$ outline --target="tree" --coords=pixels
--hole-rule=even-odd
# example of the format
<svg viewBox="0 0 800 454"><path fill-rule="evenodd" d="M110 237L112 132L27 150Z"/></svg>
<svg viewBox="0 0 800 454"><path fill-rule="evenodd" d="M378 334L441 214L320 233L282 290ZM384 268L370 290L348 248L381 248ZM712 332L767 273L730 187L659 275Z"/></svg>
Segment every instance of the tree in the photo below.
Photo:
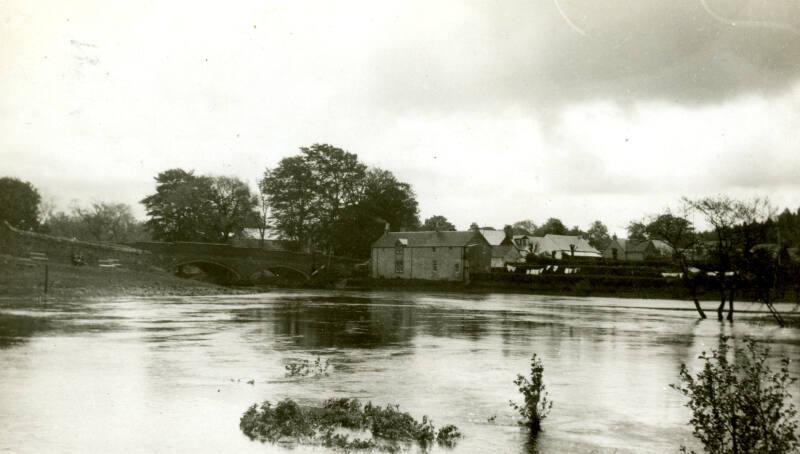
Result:
<svg viewBox="0 0 800 454"><path fill-rule="evenodd" d="M424 222L420 228L420 230L425 231L455 231L457 230L455 226L447 220L447 218L441 215L434 215L424 221Z"/></svg>
<svg viewBox="0 0 800 454"><path fill-rule="evenodd" d="M54 210L48 214L47 220L42 224L42 230L49 235L86 241L128 242L148 239L143 224L135 219L130 206L126 204L107 202L96 202L86 209L74 203L70 212L66 213L62 211L55 212Z"/></svg>
<svg viewBox="0 0 800 454"><path fill-rule="evenodd" d="M419 227L418 206L415 195L409 184L400 181L389 171L373 168L366 173L363 192L359 202L342 210L340 217L333 229L334 252L339 255L358 257L369 257L371 249L371 244L381 236L387 227L394 231L413 231Z"/></svg>
<svg viewBox="0 0 800 454"><path fill-rule="evenodd" d="M707 318L699 302L698 295L698 287L700 276L692 273L689 266L687 252L695 246L697 239L692 223L686 217L687 208L685 206L683 215L674 215L669 209L654 217L645 227L644 231L648 237L663 241L671 247L674 261L679 264L681 271L681 280L689 291L695 307L702 320Z"/></svg>
<svg viewBox="0 0 800 454"><path fill-rule="evenodd" d="M333 237L338 223L343 213L362 200L366 175L366 166L358 161L358 156L327 144L315 144L310 147L301 147L299 155L282 159L276 168L265 172L266 183L262 189L266 195L272 210L272 216L275 220L275 227L283 237L297 241L305 248L320 247L331 253L335 247Z"/></svg>
<svg viewBox="0 0 800 454"><path fill-rule="evenodd" d="M314 182L315 197L313 201L315 214L319 223L319 228L316 233L318 244L331 252L333 248L332 233L334 227L338 221L343 210L358 203L362 198L367 167L358 161L357 155L327 144L315 144L310 147L300 147L304 162L308 167Z"/></svg>
<svg viewBox="0 0 800 454"><path fill-rule="evenodd" d="M537 236L544 236L548 234L563 235L567 234L567 228L560 219L554 218L549 218L544 224L535 230L534 235Z"/></svg>
<svg viewBox="0 0 800 454"><path fill-rule="evenodd" d="M10 177L0 178L0 223L7 222L14 227L25 230L32 230L38 227L39 223L39 205L41 201L41 197L38 191L31 183L22 181L16 178Z"/></svg>
<svg viewBox="0 0 800 454"><path fill-rule="evenodd" d="M588 227L587 234L589 244L599 250L604 250L609 244L611 240L610 236L609 236L607 227L600 221L596 220Z"/></svg>
<svg viewBox="0 0 800 454"><path fill-rule="evenodd" d="M157 184L155 193L142 200L147 210L148 218L146 225L155 239L163 241L185 241L228 242L236 233L241 232L251 218L256 202L247 185L235 177L222 177L196 176L193 172L180 169L171 169L160 173L156 178Z"/></svg>
<svg viewBox="0 0 800 454"><path fill-rule="evenodd" d="M254 211L258 202L256 197L252 195L248 185L236 177L220 176L211 178L211 204L213 209L209 220L210 226L209 230L217 235L214 241L229 242L234 235L241 233L247 224L254 216Z"/></svg>
<svg viewBox="0 0 800 454"><path fill-rule="evenodd" d="M269 219L269 199L264 189L267 184L266 180L269 176L269 172L266 172L264 176L256 182L259 190L258 192L257 209L253 211L251 224L259 231L259 246L263 249L267 230L270 228Z"/></svg>
<svg viewBox="0 0 800 454"><path fill-rule="evenodd" d="M209 230L210 220L214 215L212 202L213 194L212 179L208 177L197 176L191 171L176 168L161 172L156 177L156 193L144 198L141 202L145 207L149 218L145 224L155 240L164 241L215 241L219 234Z"/></svg>
<svg viewBox="0 0 800 454"><path fill-rule="evenodd" d="M712 226L716 245L713 257L716 270L716 280L720 294L720 304L717 309L718 319L722 320L724 307L727 295L729 306L727 319L732 322L734 309L734 297L740 274L748 258L749 252L755 244L753 231L757 224L771 217L773 213L773 209L767 199L756 198L748 201L736 200L726 196L717 196L694 200L684 199L686 204L703 215L707 223Z"/></svg>
<svg viewBox="0 0 800 454"><path fill-rule="evenodd" d="M505 225L503 230L505 235L505 238L510 241L513 240L514 233L513 228L511 225Z"/></svg>
<svg viewBox="0 0 800 454"><path fill-rule="evenodd" d="M685 363L680 368L680 383L670 385L689 399L686 405L692 412L690 423L694 427L693 435L701 441L707 453L791 453L800 449L800 435L798 431L797 410L791 400L791 391L797 379L789 375L789 358L781 358L779 370L775 371L768 365L769 349L759 347L753 338L745 338L745 348L733 348L733 355L729 354L728 337L723 337L718 348L709 355L704 352L698 358L703 361L703 366L696 376L691 375Z"/></svg>
<svg viewBox="0 0 800 454"><path fill-rule="evenodd" d="M628 239L635 241L644 241L648 239L646 229L646 224L642 222L636 221L631 221L627 227Z"/></svg>
<svg viewBox="0 0 800 454"><path fill-rule="evenodd" d="M120 203L97 202L92 204L91 209L75 209L75 215L93 240L98 241L124 242L129 240L136 229L137 223L132 213L130 206Z"/></svg>
<svg viewBox="0 0 800 454"><path fill-rule="evenodd" d="M261 190L266 196L272 211L271 215L276 229L283 238L295 241L304 248L311 247L312 235L317 226L317 218L314 212L313 205L316 196L314 176L311 170L306 164L302 156L292 156L281 160L274 170L267 169L262 180L263 184Z"/></svg>
<svg viewBox="0 0 800 454"><path fill-rule="evenodd" d="M511 225L513 229L515 235L532 235L537 229L536 224L531 220L521 220L523 221L518 221Z"/></svg>

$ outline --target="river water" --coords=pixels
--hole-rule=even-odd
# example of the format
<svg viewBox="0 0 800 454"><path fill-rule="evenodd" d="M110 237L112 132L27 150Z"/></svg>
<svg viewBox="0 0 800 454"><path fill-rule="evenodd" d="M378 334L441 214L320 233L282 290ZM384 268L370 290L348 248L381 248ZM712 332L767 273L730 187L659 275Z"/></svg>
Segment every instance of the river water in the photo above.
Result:
<svg viewBox="0 0 800 454"><path fill-rule="evenodd" d="M683 397L669 387L683 362L696 369L700 352L717 346L720 334L731 335L737 343L747 334L767 342L775 355L791 356L793 373L800 376L800 330L778 328L773 322L758 322L755 314L744 314L732 325L711 320L698 322L690 302L497 294L490 295L381 292L280 292L246 296L100 299L53 303L0 300L0 453L186 452L209 453L325 452L321 447L283 446L250 441L238 428L239 417L252 403L289 397L308 404L332 397L355 397L381 404L394 403L418 418L428 414L436 425L456 424L465 435L451 452L488 453L553 452L676 452L682 443L694 446ZM507 401L519 399L513 380L517 373L528 373L530 355L535 352L544 360L545 379L554 407L535 446L528 442ZM319 358L330 362L328 377L286 377L286 364ZM736 310L760 310L760 305L739 303ZM450 452L435 446L431 452Z"/></svg>

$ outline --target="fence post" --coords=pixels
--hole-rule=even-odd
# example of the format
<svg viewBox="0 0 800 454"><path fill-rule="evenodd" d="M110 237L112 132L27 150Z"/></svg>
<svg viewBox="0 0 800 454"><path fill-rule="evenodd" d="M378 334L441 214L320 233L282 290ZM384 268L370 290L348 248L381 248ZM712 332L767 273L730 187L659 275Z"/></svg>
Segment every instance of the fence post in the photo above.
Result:
<svg viewBox="0 0 800 454"><path fill-rule="evenodd" d="M49 269L48 264L47 263L44 266L44 294L47 294L48 292Z"/></svg>

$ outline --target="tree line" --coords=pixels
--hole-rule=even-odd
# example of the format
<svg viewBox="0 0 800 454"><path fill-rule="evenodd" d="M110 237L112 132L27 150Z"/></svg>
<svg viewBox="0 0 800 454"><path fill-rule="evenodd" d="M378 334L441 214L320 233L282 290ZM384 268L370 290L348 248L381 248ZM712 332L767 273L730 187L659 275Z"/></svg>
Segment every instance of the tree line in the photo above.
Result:
<svg viewBox="0 0 800 454"><path fill-rule="evenodd" d="M0 219L20 228L85 240L122 242L150 239L158 241L189 241L227 243L242 237L245 230L257 231L261 245L273 233L298 249L355 257L369 257L370 246L382 233L387 225L394 231L436 230L443 231L458 229L444 215L436 214L420 222L417 199L412 187L387 170L368 166L359 160L357 155L328 144L316 144L300 148L298 154L281 159L274 168L266 168L254 188L235 176L200 175L191 170L175 168L160 172L155 178L155 192L141 200L148 214L145 223L135 220L130 206L112 202L96 202L87 207L74 206L67 212L56 212L51 203L43 201L35 186L11 177L0 178ZM741 209L726 208L725 216L714 214L721 210L719 204L687 203L697 213L706 214L712 229L705 231L690 229L693 243L717 241L742 222L759 231L758 241L796 245L800 242L800 210L758 216L758 220L746 220ZM569 227L560 219L552 217L540 225L529 219L503 226L506 236L521 235L543 236L549 234L581 236L599 250L605 249L612 240L606 225L597 219L584 230L578 226ZM643 240L657 238L651 218L631 222L626 229L630 240ZM472 222L470 229L494 229ZM720 206L732 206L735 201L728 200Z"/></svg>

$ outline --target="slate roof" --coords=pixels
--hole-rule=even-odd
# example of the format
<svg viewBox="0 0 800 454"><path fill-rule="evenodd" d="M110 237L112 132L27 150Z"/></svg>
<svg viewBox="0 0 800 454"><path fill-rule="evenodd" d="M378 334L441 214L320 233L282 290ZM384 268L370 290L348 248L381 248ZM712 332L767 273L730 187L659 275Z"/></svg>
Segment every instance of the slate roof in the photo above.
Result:
<svg viewBox="0 0 800 454"><path fill-rule="evenodd" d="M478 231L484 236L484 237L490 245L495 246L499 246L505 241L506 237L505 232L501 230L490 230L482 229Z"/></svg>
<svg viewBox="0 0 800 454"><path fill-rule="evenodd" d="M650 241L636 241L628 240L626 250L629 252L644 252L650 244Z"/></svg>
<svg viewBox="0 0 800 454"><path fill-rule="evenodd" d="M550 241L553 246L549 248L552 250L571 251L570 245L575 244L575 252L587 252L600 254L599 252L584 239L578 236L561 235L547 234L544 238L545 241Z"/></svg>
<svg viewBox="0 0 800 454"><path fill-rule="evenodd" d="M406 240L404 246L411 247L462 247L479 242L486 242L485 238L477 232L471 231L423 231L419 232L387 232L373 243L372 247L385 248L394 247L399 240Z"/></svg>

